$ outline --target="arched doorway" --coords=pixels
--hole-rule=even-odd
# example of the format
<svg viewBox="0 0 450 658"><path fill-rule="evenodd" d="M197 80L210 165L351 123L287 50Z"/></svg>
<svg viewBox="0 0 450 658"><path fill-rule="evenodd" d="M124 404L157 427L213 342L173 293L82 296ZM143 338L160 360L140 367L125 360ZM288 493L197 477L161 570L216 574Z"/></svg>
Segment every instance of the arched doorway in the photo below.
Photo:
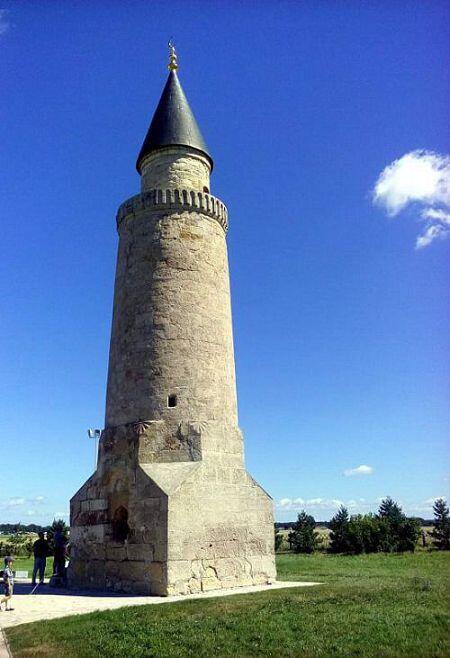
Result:
<svg viewBox="0 0 450 658"><path fill-rule="evenodd" d="M112 524L112 528L113 540L119 542L123 542L128 539L130 532L130 528L128 524L128 512L126 508L122 506L119 506L114 513Z"/></svg>

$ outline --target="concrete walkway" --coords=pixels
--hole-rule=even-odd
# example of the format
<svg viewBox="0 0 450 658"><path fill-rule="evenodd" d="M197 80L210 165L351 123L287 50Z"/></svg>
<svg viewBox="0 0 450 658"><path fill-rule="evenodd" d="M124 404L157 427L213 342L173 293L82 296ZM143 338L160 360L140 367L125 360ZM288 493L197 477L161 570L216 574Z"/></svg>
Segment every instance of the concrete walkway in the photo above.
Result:
<svg viewBox="0 0 450 658"><path fill-rule="evenodd" d="M0 629L0 658L11 658L11 656L7 646L6 640L3 633L1 627Z"/></svg>
<svg viewBox="0 0 450 658"><path fill-rule="evenodd" d="M87 613L99 610L115 609L126 606L157 604L167 604L172 602L211 598L268 591L279 589L297 587L307 587L321 584L313 582L286 582L278 581L270 585L264 585L212 591L193 595L180 595L168 597L154 596L133 596L108 593L89 592L77 592L73 590L59 590L51 588L46 584L38 587L35 594L31 595L32 587L27 583L16 582L14 593L11 603L14 610L9 612L0 611L0 628L5 628L25 623L62 617L70 615ZM0 658L4 656L0 653Z"/></svg>

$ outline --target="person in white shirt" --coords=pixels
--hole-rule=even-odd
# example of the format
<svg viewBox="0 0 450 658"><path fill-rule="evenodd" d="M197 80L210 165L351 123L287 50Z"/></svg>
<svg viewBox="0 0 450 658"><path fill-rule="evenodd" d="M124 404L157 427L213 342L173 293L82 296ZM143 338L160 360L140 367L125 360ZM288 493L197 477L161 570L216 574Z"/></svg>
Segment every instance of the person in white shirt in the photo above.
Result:
<svg viewBox="0 0 450 658"><path fill-rule="evenodd" d="M14 609L10 607L10 602L13 594L14 582L14 574L12 569L13 561L13 557L7 556L4 560L3 580L4 590L4 595L0 602L0 612L2 609L3 602L5 605L5 611L11 611Z"/></svg>

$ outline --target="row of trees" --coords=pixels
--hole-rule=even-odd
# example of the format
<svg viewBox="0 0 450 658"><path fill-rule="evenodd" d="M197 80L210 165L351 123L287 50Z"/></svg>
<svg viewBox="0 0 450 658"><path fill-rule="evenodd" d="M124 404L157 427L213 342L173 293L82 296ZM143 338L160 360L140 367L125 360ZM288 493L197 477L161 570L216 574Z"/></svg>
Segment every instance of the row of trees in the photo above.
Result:
<svg viewBox="0 0 450 658"><path fill-rule="evenodd" d="M422 532L421 523L418 519L406 517L399 505L389 497L381 502L377 514L350 515L345 507L341 507L330 522L330 552L354 554L377 552L393 552L414 551L418 540ZM315 518L303 511L299 515L288 538L292 551L300 553L311 553L322 547L323 539L317 531ZM450 550L450 517L448 505L442 498L435 502L433 509L435 518L433 531L430 533L435 547L442 550ZM275 540L276 550L281 544L281 535L277 534Z"/></svg>
<svg viewBox="0 0 450 658"><path fill-rule="evenodd" d="M20 532L7 537L3 541L0 536L0 556L13 555L23 557L27 557L31 555L33 551L33 545L37 538L36 533ZM67 538L69 529L63 519L53 521L52 525L41 529L46 532L51 552L53 551L53 539L56 531L58 530L63 533Z"/></svg>
<svg viewBox="0 0 450 658"><path fill-rule="evenodd" d="M413 518L407 518L403 513L400 507L390 497L382 501L377 514L357 515L349 517L348 511L344 508L340 509L332 519L330 539L330 551L337 553L357 553L414 551L421 532L421 525L419 521Z"/></svg>
<svg viewBox="0 0 450 658"><path fill-rule="evenodd" d="M45 531L49 528L46 526L42 526L38 524L31 524L25 525L20 522L18 523L0 523L0 536L3 534L10 535L28 533L37 533L41 531Z"/></svg>

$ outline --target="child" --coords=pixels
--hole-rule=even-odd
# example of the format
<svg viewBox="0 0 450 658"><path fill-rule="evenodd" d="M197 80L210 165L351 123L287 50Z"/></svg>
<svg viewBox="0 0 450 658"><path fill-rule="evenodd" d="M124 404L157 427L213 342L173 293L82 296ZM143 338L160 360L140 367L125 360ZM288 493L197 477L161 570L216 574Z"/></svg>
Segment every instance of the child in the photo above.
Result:
<svg viewBox="0 0 450 658"><path fill-rule="evenodd" d="M11 557L5 557L4 561L5 567L3 573L4 595L0 602L0 612L3 603L5 603L5 610L8 611L14 610L9 605L13 593L14 579L14 575L12 570L13 558Z"/></svg>

